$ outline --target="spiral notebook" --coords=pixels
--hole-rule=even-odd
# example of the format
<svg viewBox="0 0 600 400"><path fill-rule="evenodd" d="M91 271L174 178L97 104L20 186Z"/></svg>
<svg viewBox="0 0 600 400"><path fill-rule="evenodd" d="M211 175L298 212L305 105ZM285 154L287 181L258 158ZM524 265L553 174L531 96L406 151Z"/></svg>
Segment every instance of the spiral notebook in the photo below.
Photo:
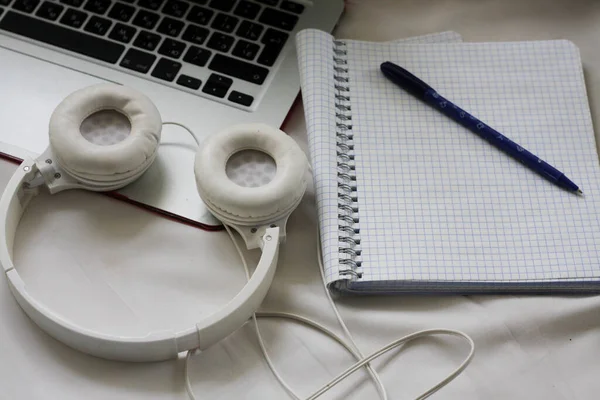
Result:
<svg viewBox="0 0 600 400"><path fill-rule="evenodd" d="M330 289L353 293L410 293L579 292L600 290L600 169L579 52L571 42L561 40L547 41L480 43L378 43L336 39L323 31L305 30L297 35L302 90L314 178L325 273ZM563 191L453 121L396 87L380 73L379 64L389 60L410 70L448 98L565 173L585 192L583 197Z"/></svg>

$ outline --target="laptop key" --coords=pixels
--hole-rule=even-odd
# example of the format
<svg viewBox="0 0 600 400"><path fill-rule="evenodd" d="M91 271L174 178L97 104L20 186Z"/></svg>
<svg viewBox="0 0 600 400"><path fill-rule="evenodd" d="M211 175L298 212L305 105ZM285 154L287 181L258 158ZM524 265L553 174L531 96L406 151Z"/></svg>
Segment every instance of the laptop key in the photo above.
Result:
<svg viewBox="0 0 600 400"><path fill-rule="evenodd" d="M267 68L252 64L217 53L209 64L208 68L214 71L259 85L263 83L267 76L269 71Z"/></svg>
<svg viewBox="0 0 600 400"><path fill-rule="evenodd" d="M60 0L61 3L74 7L79 7L83 4L83 0Z"/></svg>
<svg viewBox="0 0 600 400"><path fill-rule="evenodd" d="M192 45L188 50L186 54L183 59L184 61L201 67L205 66L209 59L212 54L212 52L208 50Z"/></svg>
<svg viewBox="0 0 600 400"><path fill-rule="evenodd" d="M258 4L249 2L245 0L241 0L234 11L234 14L241 17L249 19L255 19L258 14L261 8Z"/></svg>
<svg viewBox="0 0 600 400"><path fill-rule="evenodd" d="M224 52L228 52L235 40L234 37L216 32L214 32L211 36L207 44L208 47L212 49L217 50Z"/></svg>
<svg viewBox="0 0 600 400"><path fill-rule="evenodd" d="M30 13L36 8L40 1L38 0L17 0L13 5L12 7L17 10L20 11L27 13Z"/></svg>
<svg viewBox="0 0 600 400"><path fill-rule="evenodd" d="M133 6L128 5L118 2L116 2L110 11L108 15L111 18L116 19L122 22L128 22L134 14L135 10Z"/></svg>
<svg viewBox="0 0 600 400"><path fill-rule="evenodd" d="M184 74L181 74L177 80L177 84L178 84L185 87L196 90L200 88L202 81Z"/></svg>
<svg viewBox="0 0 600 400"><path fill-rule="evenodd" d="M0 0L0 6L8 6L11 2L11 0Z"/></svg>
<svg viewBox="0 0 600 400"><path fill-rule="evenodd" d="M301 14L304 10L305 6L291 1L285 0L281 3L280 8L285 11L292 12L297 14Z"/></svg>
<svg viewBox="0 0 600 400"><path fill-rule="evenodd" d="M36 15L42 18L55 21L64 9L62 5L45 1L40 7L36 13Z"/></svg>
<svg viewBox="0 0 600 400"><path fill-rule="evenodd" d="M111 0L88 0L85 5L84 9L91 12L102 15L107 11L111 4Z"/></svg>
<svg viewBox="0 0 600 400"><path fill-rule="evenodd" d="M120 66L132 70L143 73L147 73L150 69L157 57L155 55L143 52L139 50L131 48L127 52L121 61Z"/></svg>
<svg viewBox="0 0 600 400"><path fill-rule="evenodd" d="M119 23L117 23L112 30L108 37L115 40L125 43L129 43L133 38L136 32L136 29L132 27Z"/></svg>
<svg viewBox="0 0 600 400"><path fill-rule="evenodd" d="M252 103L254 99L252 96L240 92L234 91L232 91L228 98L228 100L241 105L246 106L251 106Z"/></svg>
<svg viewBox="0 0 600 400"><path fill-rule="evenodd" d="M141 7L147 8L153 10L158 10L162 4L163 4L164 0L139 0L137 4Z"/></svg>
<svg viewBox="0 0 600 400"><path fill-rule="evenodd" d="M268 66L272 66L275 62L287 40L289 36L287 33L268 28L261 40L261 42L266 45L257 60L258 63Z"/></svg>
<svg viewBox="0 0 600 400"><path fill-rule="evenodd" d="M154 28L160 17L159 15L154 13L143 10L139 10L134 19L133 22L134 25L150 30Z"/></svg>
<svg viewBox="0 0 600 400"><path fill-rule="evenodd" d="M198 6L194 6L191 10L187 17L190 22L196 23L202 25L207 25L210 20L215 13L211 10Z"/></svg>
<svg viewBox="0 0 600 400"><path fill-rule="evenodd" d="M261 47L257 44L245 41L240 39L235 46L232 52L232 54L238 57L243 58L247 60L253 60L256 56L260 48Z"/></svg>
<svg viewBox="0 0 600 400"><path fill-rule="evenodd" d="M86 20L88 16L87 14L81 11L69 8L60 20L60 23L70 26L74 28L80 28Z"/></svg>
<svg viewBox="0 0 600 400"><path fill-rule="evenodd" d="M292 31L298 20L298 16L283 12L267 7L263 11L259 18L259 22L281 29L290 31Z"/></svg>
<svg viewBox="0 0 600 400"><path fill-rule="evenodd" d="M270 28L268 28L261 40L261 44L262 43L268 46L272 46L283 47L288 39L289 38L289 34Z"/></svg>
<svg viewBox="0 0 600 400"><path fill-rule="evenodd" d="M189 24L186 29L182 36L182 39L196 44L203 44L207 37L208 37L209 33L208 29L198 26L191 24Z"/></svg>
<svg viewBox="0 0 600 400"><path fill-rule="evenodd" d="M188 3L183 2L178 0L168 0L162 10L163 13L180 18L183 17L189 6Z"/></svg>
<svg viewBox="0 0 600 400"><path fill-rule="evenodd" d="M237 0L211 0L209 6L209 7L222 11L226 12L230 11L233 7L236 1Z"/></svg>
<svg viewBox="0 0 600 400"><path fill-rule="evenodd" d="M163 42L158 51L161 54L169 57L176 58L180 58L186 46L185 43L181 42L172 39L167 38Z"/></svg>
<svg viewBox="0 0 600 400"><path fill-rule="evenodd" d="M281 50L281 47L268 46L264 46L263 50L257 60L258 63L267 66L273 66Z"/></svg>
<svg viewBox="0 0 600 400"><path fill-rule="evenodd" d="M137 36L133 44L135 46L149 51L153 51L157 46L161 39L159 35L146 31L142 30Z"/></svg>
<svg viewBox="0 0 600 400"><path fill-rule="evenodd" d="M242 21L242 22L237 30L236 34L241 37L251 40L258 40L263 30L263 26L252 22L246 21Z"/></svg>
<svg viewBox="0 0 600 400"><path fill-rule="evenodd" d="M102 36L106 33L112 24L113 23L109 20L95 16L92 16L84 28L85 31L93 33Z"/></svg>
<svg viewBox="0 0 600 400"><path fill-rule="evenodd" d="M157 29L158 32L165 34L170 36L177 37L183 28L184 26L184 22L167 17L164 17Z"/></svg>
<svg viewBox="0 0 600 400"><path fill-rule="evenodd" d="M205 93L218 97L223 98L227 93L233 82L231 78L226 77L216 74L211 74L207 82L204 86L202 90Z"/></svg>
<svg viewBox="0 0 600 400"><path fill-rule="evenodd" d="M254 0L256 1L260 3L261 3L272 6L277 6L279 0Z"/></svg>
<svg viewBox="0 0 600 400"><path fill-rule="evenodd" d="M220 13L215 17L211 26L212 28L229 33L232 33L239 21L238 18L224 14Z"/></svg>
<svg viewBox="0 0 600 400"><path fill-rule="evenodd" d="M35 40L99 60L115 64L126 48L123 45L67 28L22 14L11 11L7 11L6 15L0 20L0 29Z"/></svg>
<svg viewBox="0 0 600 400"><path fill-rule="evenodd" d="M269 27L261 39L261 43L265 44L267 46L282 48L285 44L289 37L289 34L270 28Z"/></svg>
<svg viewBox="0 0 600 400"><path fill-rule="evenodd" d="M178 73L181 68L182 64L178 62L169 59L161 58L158 62L151 75L160 79L170 82L174 80Z"/></svg>

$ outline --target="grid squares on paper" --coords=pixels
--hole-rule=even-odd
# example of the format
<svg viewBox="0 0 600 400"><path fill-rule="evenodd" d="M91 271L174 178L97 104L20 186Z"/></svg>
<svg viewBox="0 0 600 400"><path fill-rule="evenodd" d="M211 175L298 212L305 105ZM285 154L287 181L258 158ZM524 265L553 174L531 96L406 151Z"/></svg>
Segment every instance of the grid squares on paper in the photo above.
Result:
<svg viewBox="0 0 600 400"><path fill-rule="evenodd" d="M416 45L347 41L359 208L360 212L363 281L379 281L388 286L405 282L457 283L481 282L483 286L493 282L545 283L600 278L600 244L600 170L579 53L574 45L566 41L440 44ZM446 97L562 171L585 190L583 198L561 190L454 122L411 96L383 77L378 66L386 60L403 66L427 82Z"/></svg>
<svg viewBox="0 0 600 400"><path fill-rule="evenodd" d="M320 230L320 236L326 279L330 283L339 279L338 207L337 188L337 165L335 129L334 66L333 56L334 38L325 32L307 29L298 33L296 40L300 72L303 103L306 117L310 156L314 179ZM461 41L460 35L454 32L438 33L396 41L394 43L405 42L428 43Z"/></svg>

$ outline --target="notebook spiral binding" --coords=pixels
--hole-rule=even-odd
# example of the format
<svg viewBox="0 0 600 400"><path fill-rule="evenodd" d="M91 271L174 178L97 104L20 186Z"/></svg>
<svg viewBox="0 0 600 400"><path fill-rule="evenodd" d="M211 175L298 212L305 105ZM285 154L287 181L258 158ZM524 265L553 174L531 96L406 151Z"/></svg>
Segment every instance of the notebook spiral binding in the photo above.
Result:
<svg viewBox="0 0 600 400"><path fill-rule="evenodd" d="M334 41L333 49L336 119L337 169L338 213L338 224L339 262L340 266L339 275L354 280L363 277L360 271L361 263L360 232L358 212L358 205L356 187L356 178L354 154L354 141L352 129L352 120L349 83L349 77L346 58L347 52L346 43L342 41Z"/></svg>

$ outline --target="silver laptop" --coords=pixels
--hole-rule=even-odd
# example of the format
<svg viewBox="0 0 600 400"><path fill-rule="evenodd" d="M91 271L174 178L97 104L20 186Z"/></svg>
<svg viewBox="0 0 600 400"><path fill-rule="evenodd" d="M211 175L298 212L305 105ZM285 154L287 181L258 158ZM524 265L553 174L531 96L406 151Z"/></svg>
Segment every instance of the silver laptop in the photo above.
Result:
<svg viewBox="0 0 600 400"><path fill-rule="evenodd" d="M249 122L262 122L276 126L281 125L299 93L299 77L294 42L295 33L306 27L332 31L343 10L343 0L110 0L0 0L0 154L16 160L40 154L48 145L47 126L51 113L65 96L83 87L106 81L127 85L142 91L155 102L164 121L177 122L191 128L200 139L231 124ZM194 142L187 132L178 126L165 126L159 154L154 164L141 179L118 192L118 197L206 228L218 227L219 223L211 216L197 195L193 175Z"/></svg>

